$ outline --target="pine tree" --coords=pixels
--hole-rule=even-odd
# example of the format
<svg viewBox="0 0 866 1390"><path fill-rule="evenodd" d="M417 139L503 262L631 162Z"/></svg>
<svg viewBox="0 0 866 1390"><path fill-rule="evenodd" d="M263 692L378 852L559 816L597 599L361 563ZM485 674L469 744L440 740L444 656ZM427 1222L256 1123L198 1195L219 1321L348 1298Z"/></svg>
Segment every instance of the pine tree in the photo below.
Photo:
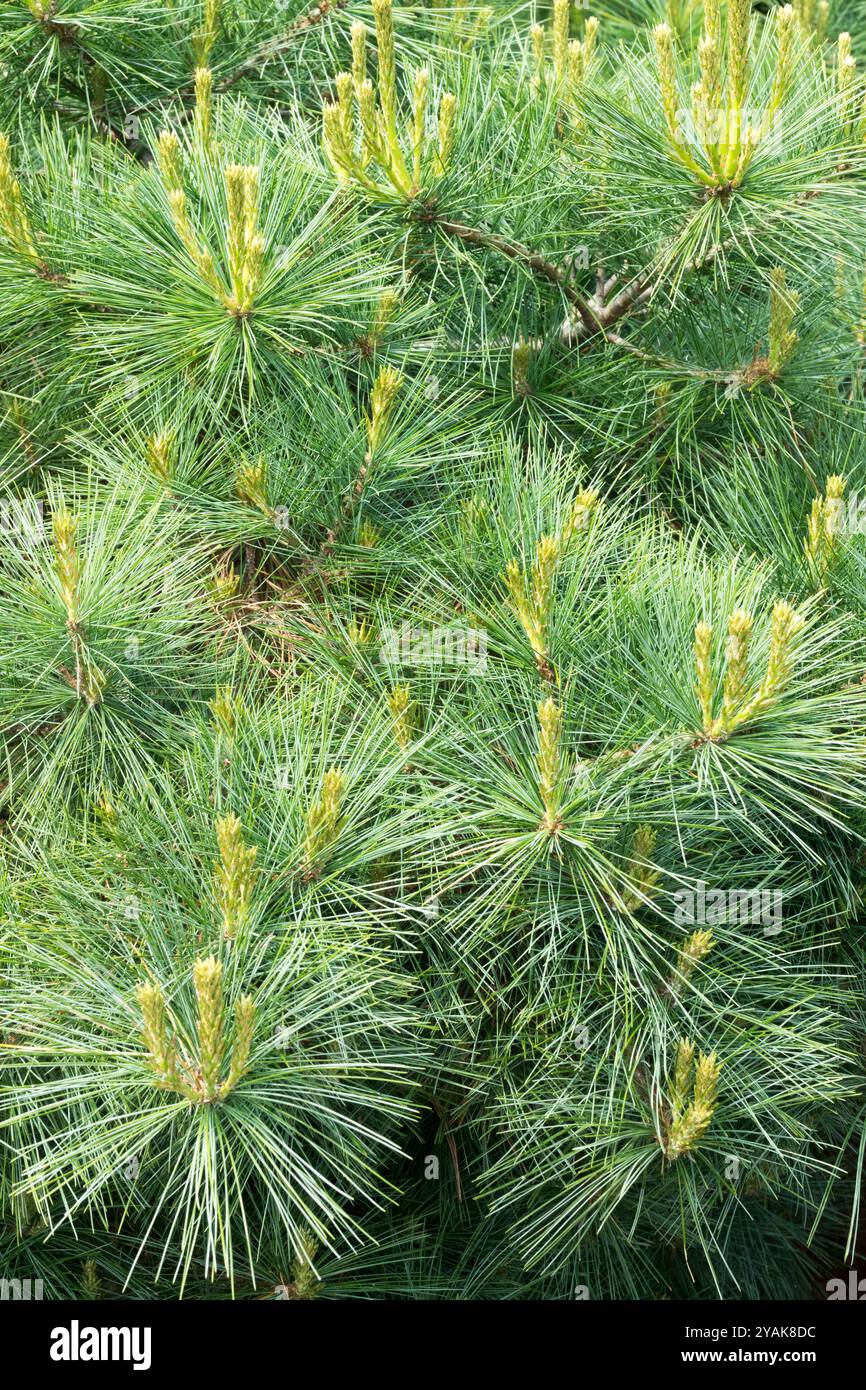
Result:
<svg viewBox="0 0 866 1390"><path fill-rule="evenodd" d="M751 6L748 0L612 0L594 13L570 3L264 4L256 0L11 0L0 9L0 603L0 1268L44 1279L47 1297L490 1299L809 1298L856 1249L866 1135L863 885L866 583L866 24L854 0Z"/></svg>

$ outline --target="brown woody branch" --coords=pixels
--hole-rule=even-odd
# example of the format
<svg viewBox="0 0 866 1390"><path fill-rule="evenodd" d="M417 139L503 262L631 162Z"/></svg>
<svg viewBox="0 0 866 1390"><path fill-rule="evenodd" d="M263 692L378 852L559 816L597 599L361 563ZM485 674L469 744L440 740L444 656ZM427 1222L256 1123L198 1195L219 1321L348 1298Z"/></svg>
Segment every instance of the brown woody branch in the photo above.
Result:
<svg viewBox="0 0 866 1390"><path fill-rule="evenodd" d="M320 0L322 2L306 14L293 22L282 36L263 45L257 50L233 73L215 84L217 91L224 91L229 89L246 76L251 75L284 52L290 49L297 35L323 22L329 15L344 9L349 0Z"/></svg>
<svg viewBox="0 0 866 1390"><path fill-rule="evenodd" d="M581 296L569 282L563 269L555 263L519 243L501 235L446 218L440 217L432 210L427 210L421 220L435 226L470 245L495 251L525 266L539 277L557 285L581 320L586 326L587 332L603 331L603 326L597 319L588 301Z"/></svg>
<svg viewBox="0 0 866 1390"><path fill-rule="evenodd" d="M245 77L253 75L282 54L290 50L298 35L323 22L328 16L345 8L349 0L321 0L320 4L291 23L279 37L261 45L233 72L215 81L214 88L216 92L224 92L229 90ZM137 114L152 110L170 98L166 95L133 108L129 114ZM192 82L170 94L175 99L193 96L195 88Z"/></svg>
<svg viewBox="0 0 866 1390"><path fill-rule="evenodd" d="M607 343L661 370L718 384L732 390L749 389L762 382L772 383L775 379L766 360L758 356L746 366L729 371L690 366L652 353L627 340L614 330L616 324L629 315L643 311L657 289L646 273L634 277L615 294L611 295L619 282L619 275L607 276L603 265L597 266L595 292L586 300L571 284L564 269L540 254L512 239L439 216L428 208L422 220L437 227L470 245L494 251L524 265L536 275L558 286L570 305L570 311L560 330L560 341L567 346L583 343L597 334ZM719 246L705 258L705 262L724 247Z"/></svg>

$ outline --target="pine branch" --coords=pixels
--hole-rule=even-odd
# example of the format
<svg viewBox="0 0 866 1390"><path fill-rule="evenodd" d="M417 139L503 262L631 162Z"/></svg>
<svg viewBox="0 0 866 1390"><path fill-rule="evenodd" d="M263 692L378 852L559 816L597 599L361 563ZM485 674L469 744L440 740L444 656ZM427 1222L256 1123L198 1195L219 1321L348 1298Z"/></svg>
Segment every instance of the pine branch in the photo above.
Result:
<svg viewBox="0 0 866 1390"><path fill-rule="evenodd" d="M320 4L316 6L306 14L293 21L283 35L262 45L249 56L235 71L219 80L215 89L221 92L229 90L244 78L258 72L271 61L290 49L298 35L324 22L327 17L336 13L345 8L350 0L321 0Z"/></svg>

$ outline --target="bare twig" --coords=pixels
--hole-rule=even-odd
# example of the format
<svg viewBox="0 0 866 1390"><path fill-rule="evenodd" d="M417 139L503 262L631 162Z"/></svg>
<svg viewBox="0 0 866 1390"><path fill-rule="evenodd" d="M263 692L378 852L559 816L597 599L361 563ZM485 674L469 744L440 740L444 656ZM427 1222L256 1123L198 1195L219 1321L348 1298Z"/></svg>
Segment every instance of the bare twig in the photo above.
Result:
<svg viewBox="0 0 866 1390"><path fill-rule="evenodd" d="M320 4L291 23L281 35L261 45L234 71L215 81L214 88L218 93L228 91L244 78L256 73L284 52L288 51L301 33L323 22L328 16L345 8L349 0L323 0ZM170 93L166 93L131 109L130 114L138 114L152 110L173 99L191 97L194 93L194 83L190 83Z"/></svg>
<svg viewBox="0 0 866 1390"><path fill-rule="evenodd" d="M328 15L339 11L345 7L349 0L321 0L320 4L303 16L296 19L280 37L261 46L234 72L215 84L217 91L224 91L229 89L246 76L253 74L282 53L290 48L298 34L323 22Z"/></svg>
<svg viewBox="0 0 866 1390"><path fill-rule="evenodd" d="M595 315L590 302L583 298L569 282L563 269L554 262L525 246L504 236L449 219L437 216L434 212L428 211L422 220L433 225L467 243L482 249L490 249L524 265L536 275L558 286L585 326L586 333L603 331L603 327Z"/></svg>

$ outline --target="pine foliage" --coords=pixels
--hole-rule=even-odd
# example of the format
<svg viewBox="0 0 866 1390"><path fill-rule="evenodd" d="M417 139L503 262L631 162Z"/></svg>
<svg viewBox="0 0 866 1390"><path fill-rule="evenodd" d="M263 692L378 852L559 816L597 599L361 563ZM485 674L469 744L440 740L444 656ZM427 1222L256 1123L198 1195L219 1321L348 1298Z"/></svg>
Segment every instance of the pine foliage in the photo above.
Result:
<svg viewBox="0 0 866 1390"><path fill-rule="evenodd" d="M863 886L866 815L866 22L855 0L599 0L599 4L371 0L6 0L0 22L0 1274L43 1279L47 1297L344 1299L781 1298L820 1296L827 1276L856 1255L866 1131Z"/></svg>

